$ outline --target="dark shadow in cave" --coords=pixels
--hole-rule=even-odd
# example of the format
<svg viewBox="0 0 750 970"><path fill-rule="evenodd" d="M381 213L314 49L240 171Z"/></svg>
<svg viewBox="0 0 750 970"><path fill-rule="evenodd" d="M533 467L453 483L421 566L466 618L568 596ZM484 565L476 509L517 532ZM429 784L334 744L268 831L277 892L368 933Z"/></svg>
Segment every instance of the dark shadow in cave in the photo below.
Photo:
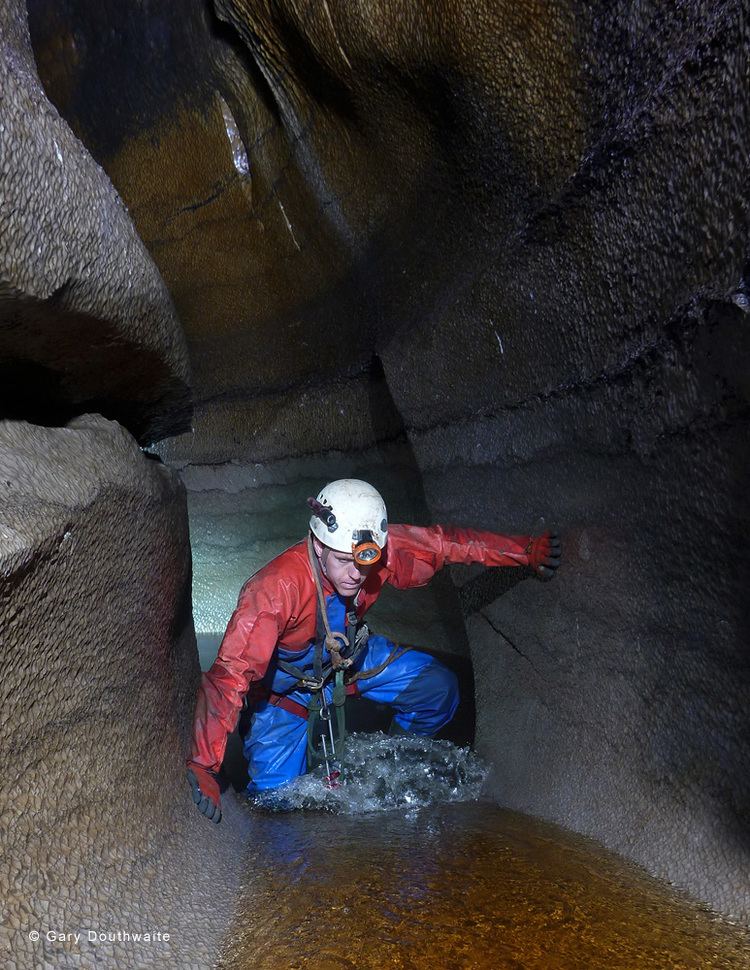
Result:
<svg viewBox="0 0 750 970"><path fill-rule="evenodd" d="M48 298L40 300L26 295L5 284L0 284L0 418L25 421L59 428L77 416L85 413L98 413L123 425L143 445L189 429L192 410L190 389L170 372L162 356L142 345L136 346L112 324L96 316L79 311L69 305L75 298L73 282L62 286Z"/></svg>
<svg viewBox="0 0 750 970"><path fill-rule="evenodd" d="M421 472L412 448L401 416L389 389L383 365L379 356L375 354L372 359L369 374L369 389L370 417L377 444L384 461L388 461L388 453L382 446L397 441L402 447L406 472L405 486L410 490L410 498L416 512L414 524L419 525L434 524L423 486ZM469 655L469 647L456 589L448 573L444 571L435 576L430 585L439 590L438 604L441 622L456 635L462 637L456 652Z"/></svg>
<svg viewBox="0 0 750 970"><path fill-rule="evenodd" d="M515 568L513 569L485 569L477 576L464 583L458 592L461 609L464 616L480 612L493 603L501 596L505 595L518 584L528 579L533 575L528 568Z"/></svg>

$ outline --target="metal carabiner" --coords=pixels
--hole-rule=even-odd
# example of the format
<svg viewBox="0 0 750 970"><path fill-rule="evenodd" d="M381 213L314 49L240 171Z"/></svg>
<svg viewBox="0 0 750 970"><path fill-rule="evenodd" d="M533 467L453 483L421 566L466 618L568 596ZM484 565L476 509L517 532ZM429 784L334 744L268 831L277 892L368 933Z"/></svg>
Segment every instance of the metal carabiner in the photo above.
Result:
<svg viewBox="0 0 750 970"><path fill-rule="evenodd" d="M320 714L321 720L327 724L328 736L330 740L331 750L331 761L336 762L336 750L330 706L325 695L325 690L321 690ZM328 758L328 754L324 726L324 731L322 738L328 780L331 776L331 773Z"/></svg>

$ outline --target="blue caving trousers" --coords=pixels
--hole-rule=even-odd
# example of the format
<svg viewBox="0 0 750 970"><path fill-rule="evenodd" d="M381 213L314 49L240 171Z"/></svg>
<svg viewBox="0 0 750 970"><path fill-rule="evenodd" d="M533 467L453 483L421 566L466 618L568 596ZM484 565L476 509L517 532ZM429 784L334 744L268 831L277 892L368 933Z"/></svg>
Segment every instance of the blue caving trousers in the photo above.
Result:
<svg viewBox="0 0 750 970"><path fill-rule="evenodd" d="M357 681L358 692L372 701L389 704L394 708L396 721L401 728L418 735L431 737L454 716L458 703L458 688L456 675L429 654L410 648L372 678ZM250 781L246 790L250 794L277 787L304 773L307 768L307 720L265 700L257 706L242 748L248 762ZM392 653L396 645L382 636L371 635L366 648L350 669L367 670L377 667ZM310 698L309 692L294 689L285 696L306 707ZM332 677L325 687L327 702L332 705L333 681Z"/></svg>

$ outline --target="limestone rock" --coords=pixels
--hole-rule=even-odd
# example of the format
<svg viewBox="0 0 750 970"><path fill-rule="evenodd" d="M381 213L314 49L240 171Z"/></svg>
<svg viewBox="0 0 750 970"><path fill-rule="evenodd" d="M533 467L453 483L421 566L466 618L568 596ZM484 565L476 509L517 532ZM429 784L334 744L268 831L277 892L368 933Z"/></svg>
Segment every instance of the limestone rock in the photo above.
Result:
<svg viewBox="0 0 750 970"><path fill-rule="evenodd" d="M0 423L0 647L3 675L0 685L0 766L4 782L1 794L0 867L4 913L3 962L31 970L38 967L81 968L100 963L121 970L149 967L209 967L227 922L236 890L244 820L227 796L223 823L213 827L194 810L184 772L199 673L190 602L190 558L184 490L173 472L145 456L127 430L100 417L87 415L58 430L19 422ZM167 933L170 939L137 943L108 937L108 933ZM80 938L48 939L47 933L82 934ZM89 941L88 931L106 936Z"/></svg>
<svg viewBox="0 0 750 970"><path fill-rule="evenodd" d="M3 92L0 126L0 415L60 423L85 410L95 410L122 421L141 442L149 442L190 426L189 368L184 338L167 289L134 228L126 209L107 177L47 99L38 78L29 41L24 3L5 0L0 8L0 86Z"/></svg>

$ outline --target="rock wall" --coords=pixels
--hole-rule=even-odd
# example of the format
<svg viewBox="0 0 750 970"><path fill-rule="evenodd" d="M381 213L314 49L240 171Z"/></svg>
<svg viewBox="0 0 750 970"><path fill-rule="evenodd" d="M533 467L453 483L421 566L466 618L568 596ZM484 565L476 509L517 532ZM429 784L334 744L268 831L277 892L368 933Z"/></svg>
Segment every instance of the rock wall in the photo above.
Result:
<svg viewBox="0 0 750 970"><path fill-rule="evenodd" d="M226 824L211 826L194 811L184 773L199 673L190 605L190 560L184 490L173 471L146 457L126 430L98 416L84 416L62 429L39 428L19 421L0 424L0 625L3 653L1 750L4 783L0 843L4 965L17 968L111 966L131 968L210 966L234 902L242 835L247 825L227 803ZM137 943L116 933L162 933L161 939ZM107 936L90 941L89 931Z"/></svg>
<svg viewBox="0 0 750 970"><path fill-rule="evenodd" d="M3 966L18 968L119 967L209 967L233 910L241 846L247 823L229 803L221 827L209 825L192 806L184 771L199 671L190 599L191 562L185 492L176 475L138 446L188 428L191 411L187 346L169 294L110 181L45 97L34 66L23 3L0 2L0 525L0 768L4 782L0 800L0 953ZM89 407L118 420L84 414Z"/></svg>
<svg viewBox="0 0 750 970"><path fill-rule="evenodd" d="M357 21L375 58L381 111L399 82L402 98L385 125L391 136L411 110L416 132L427 118L443 168L427 194L440 204L425 242L424 168L391 218L410 238L380 262L380 321L372 330L396 408L403 419L434 519L529 532L540 514L563 531L567 565L556 584L548 588L514 575L457 573L476 668L479 750L495 763L491 793L504 804L566 824L598 839L724 911L748 919L750 907L746 878L748 817L747 616L742 594L750 577L741 537L747 535L748 402L745 258L747 253L746 159L748 155L748 24L737 4L693 4L667 11L659 5L572 5L542 27L527 7L523 57L517 57L513 17L496 20L478 3L471 26L446 2L441 20L456 29L452 39L415 6L393 19L383 7ZM354 101L352 113L365 128L362 61L352 14L338 10L338 37L353 68L334 71L330 28L300 5L256 7L237 3L221 5L298 117L310 104L311 59L325 63ZM379 144L394 173L404 153L416 157L413 136L401 146ZM499 49L486 59L477 23L499 40ZM291 43L292 24L305 35L307 61ZM315 120L332 109L317 97ZM398 283L394 252L409 283Z"/></svg>
<svg viewBox="0 0 750 970"><path fill-rule="evenodd" d="M87 410L98 411L127 425L144 444L190 427L189 369L184 337L166 287L137 234L123 204L108 179L46 97L38 78L29 39L25 5L17 0L2 0L0 7L0 85L3 97L0 131L0 181L0 415L59 424Z"/></svg>
<svg viewBox="0 0 750 970"><path fill-rule="evenodd" d="M479 750L495 762L490 791L502 804L568 825L590 835L718 908L747 920L750 910L747 879L750 734L746 707L748 614L744 596L750 573L744 546L748 532L748 377L746 177L748 98L742 78L748 63L747 22L735 5L695 5L674 11L642 7L637 18L618 7L591 24L584 78L602 100L585 154L557 194L519 216L517 227L485 259L460 301L427 315L419 330L401 332L383 356L397 407L404 416L433 516L529 529L540 514L562 531L566 560L555 586L505 582L498 576L458 576L476 670ZM404 377L419 362L426 378L418 396Z"/></svg>

